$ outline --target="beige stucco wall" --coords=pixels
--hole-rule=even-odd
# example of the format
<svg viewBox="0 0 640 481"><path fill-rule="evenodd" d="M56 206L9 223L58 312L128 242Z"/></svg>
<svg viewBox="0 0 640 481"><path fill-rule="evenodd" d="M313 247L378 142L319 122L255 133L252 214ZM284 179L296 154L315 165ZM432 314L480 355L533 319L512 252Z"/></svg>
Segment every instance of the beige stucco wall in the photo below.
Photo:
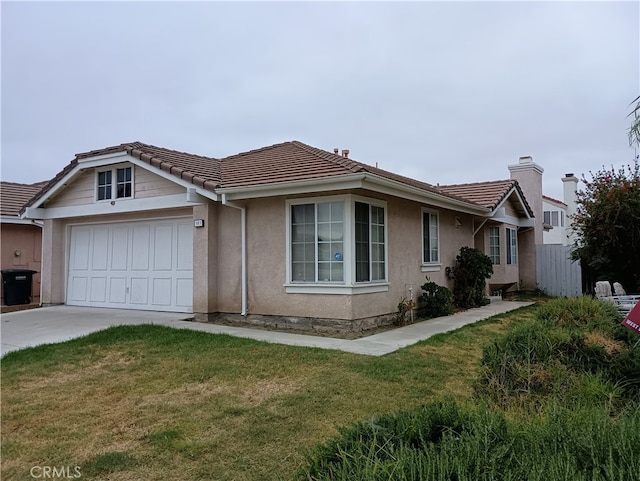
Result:
<svg viewBox="0 0 640 481"><path fill-rule="evenodd" d="M520 246L518 246L518 260L517 264L507 264L506 257L507 248L506 237L506 227L518 228L515 226L492 222L488 222L476 236L476 247L488 256L489 254L489 227L498 227L500 239L500 264L493 264L493 275L487 280L488 290L502 290L503 286L514 284L517 286L520 281Z"/></svg>
<svg viewBox="0 0 640 481"><path fill-rule="evenodd" d="M0 236L2 245L0 269L27 269L37 271L39 274L34 274L32 279L31 298L32 303L39 303L40 299L40 285L42 233L42 228L35 225L29 225L2 223L0 226ZM2 289L2 297L1 301L4 305L4 289Z"/></svg>
<svg viewBox="0 0 640 481"><path fill-rule="evenodd" d="M446 278L445 268L453 265L460 248L465 245L473 245L473 224L471 216L442 209L431 209L439 212L440 220L440 244L441 266L432 272L422 272L422 204L377 194L368 195L387 202L388 236L388 271L389 287L388 292L350 295L330 294L287 293L285 288L287 267L286 254L286 197L280 197L246 201L247 223L248 313L253 314L299 317L314 317L344 319L357 319L387 314L395 312L400 299L409 296L409 287L413 286L414 298L418 295L427 274L432 281L452 288L452 282ZM220 312L239 313L241 308L240 264L241 258L240 229L240 213L237 209L221 206L219 210L218 235L218 306ZM456 227L456 217L462 226Z"/></svg>

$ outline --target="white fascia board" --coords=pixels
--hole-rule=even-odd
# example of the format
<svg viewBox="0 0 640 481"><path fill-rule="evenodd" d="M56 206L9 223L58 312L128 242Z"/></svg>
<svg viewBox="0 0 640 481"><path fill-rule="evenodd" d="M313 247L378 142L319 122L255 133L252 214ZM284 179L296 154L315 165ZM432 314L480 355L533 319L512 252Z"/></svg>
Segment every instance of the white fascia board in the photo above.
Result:
<svg viewBox="0 0 640 481"><path fill-rule="evenodd" d="M452 198L438 193L429 191L371 174L366 174L366 180L363 184L363 188L374 191L414 201L431 206L447 209L462 213L477 215L485 215L489 213L489 209L479 206L475 207L470 203Z"/></svg>
<svg viewBox="0 0 640 481"><path fill-rule="evenodd" d="M209 191L181 178L175 176L167 172L152 166L149 164L133 157L127 155L125 161L147 170L167 180L177 184L187 189L195 189L196 193L211 200L216 201L218 200L218 195L214 192Z"/></svg>
<svg viewBox="0 0 640 481"><path fill-rule="evenodd" d="M118 214L163 209L187 207L192 207L198 203L189 200L187 194L175 194L167 196L153 197L138 199L118 199L111 201L105 201L89 204L74 206L43 208L37 208L31 207L27 208L23 217L30 219L48 219L67 218L87 216L95 216L111 214Z"/></svg>
<svg viewBox="0 0 640 481"><path fill-rule="evenodd" d="M5 224L29 225L35 225L42 228L41 224L36 223L31 219L27 219L19 217L4 215L0 216L0 223Z"/></svg>
<svg viewBox="0 0 640 481"><path fill-rule="evenodd" d="M517 198L521 205L527 219L531 219L533 217L529 213L525 205L524 200L515 187L512 187L511 189L503 199L493 211L488 215L492 218L494 217L499 218L504 215L500 213L505 211L504 204L508 201L511 196L515 194Z"/></svg>
<svg viewBox="0 0 640 481"><path fill-rule="evenodd" d="M80 173L88 169L97 168L127 162L149 171L186 189L195 189L195 193L214 201L218 201L218 195L214 192L209 191L160 169L156 168L125 153L119 152L120 153L110 154L79 160L76 166L50 189L48 190L46 194L35 202L31 208L39 208L41 205L54 196L68 184Z"/></svg>
<svg viewBox="0 0 640 481"><path fill-rule="evenodd" d="M437 207L478 215L487 215L490 210L479 206L475 208L468 203L404 184L367 173L356 173L324 178L247 187L242 187L217 189L218 193L224 195L227 200L234 200L276 196L281 195L297 195L318 192L324 192L355 189L359 188L407 199Z"/></svg>
<svg viewBox="0 0 640 481"><path fill-rule="evenodd" d="M349 189L361 188L363 179L365 178L365 174L349 174L347 175L315 179L275 183L271 184L243 187L236 187L216 189L217 193L223 195L227 201L287 195L296 195L308 193L333 191Z"/></svg>
<svg viewBox="0 0 640 481"><path fill-rule="evenodd" d="M115 163L123 162L128 155L124 150L117 152L78 159L78 164L92 164L97 163L100 165L109 165Z"/></svg>
<svg viewBox="0 0 640 481"><path fill-rule="evenodd" d="M530 217L525 218L512 216L505 213L504 209L499 209L496 215L489 218L494 221L506 224L522 227L535 227L535 219Z"/></svg>

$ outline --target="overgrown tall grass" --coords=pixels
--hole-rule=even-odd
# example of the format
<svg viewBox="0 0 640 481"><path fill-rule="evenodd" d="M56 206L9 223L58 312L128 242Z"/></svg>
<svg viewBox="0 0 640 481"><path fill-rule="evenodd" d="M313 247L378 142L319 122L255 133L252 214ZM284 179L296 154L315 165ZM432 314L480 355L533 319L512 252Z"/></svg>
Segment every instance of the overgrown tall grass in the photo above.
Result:
<svg viewBox="0 0 640 481"><path fill-rule="evenodd" d="M300 479L319 481L360 479L416 481L420 480L493 481L589 481L640 480L640 461L635 450L640 442L640 410L634 409L615 420L599 408L575 413L556 405L546 417L516 421L507 419L502 412L485 407L463 409L450 400L424 406L418 409L390 414L342 430L341 436L316 449L308 468L300 473Z"/></svg>
<svg viewBox="0 0 640 481"><path fill-rule="evenodd" d="M475 386L476 406L462 407L451 401L434 403L412 410L390 414L341 430L340 436L317 448L309 458L309 466L299 473L302 480L420 480L493 481L497 480L560 481L640 481L640 458L637 454L640 438L640 346L636 335L620 326L621 318L613 306L588 298L552 300L541 306L532 320L516 324L506 335L484 349L479 376Z"/></svg>

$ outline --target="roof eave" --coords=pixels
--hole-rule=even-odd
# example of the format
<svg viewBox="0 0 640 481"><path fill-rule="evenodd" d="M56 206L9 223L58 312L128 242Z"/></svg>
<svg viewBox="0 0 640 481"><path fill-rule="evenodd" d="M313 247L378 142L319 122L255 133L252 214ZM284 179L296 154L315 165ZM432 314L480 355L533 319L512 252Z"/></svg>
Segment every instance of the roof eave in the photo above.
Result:
<svg viewBox="0 0 640 481"><path fill-rule="evenodd" d="M362 172L319 178L273 183L261 185L222 188L216 189L216 193L223 194L230 200L238 200L260 198L277 196L303 194L361 188L435 206L475 215L488 215L490 209L471 203L434 192L408 185L374 174Z"/></svg>

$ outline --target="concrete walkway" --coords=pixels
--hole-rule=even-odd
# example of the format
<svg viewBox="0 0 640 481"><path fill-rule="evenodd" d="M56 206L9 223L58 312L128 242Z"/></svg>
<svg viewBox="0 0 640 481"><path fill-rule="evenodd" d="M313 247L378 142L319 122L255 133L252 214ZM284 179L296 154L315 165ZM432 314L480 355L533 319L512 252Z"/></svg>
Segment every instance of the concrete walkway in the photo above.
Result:
<svg viewBox="0 0 640 481"><path fill-rule="evenodd" d="M413 344L437 334L450 331L495 315L510 311L533 304L529 302L498 301L483 307L469 310L449 316L429 320L354 340L296 334L283 331L255 329L195 322L186 320L190 314L65 306L57 306L7 313L0 315L1 356L15 350L44 344L61 342L85 335L117 325L128 325L151 324L223 334L273 343L338 350L365 355L381 356Z"/></svg>

